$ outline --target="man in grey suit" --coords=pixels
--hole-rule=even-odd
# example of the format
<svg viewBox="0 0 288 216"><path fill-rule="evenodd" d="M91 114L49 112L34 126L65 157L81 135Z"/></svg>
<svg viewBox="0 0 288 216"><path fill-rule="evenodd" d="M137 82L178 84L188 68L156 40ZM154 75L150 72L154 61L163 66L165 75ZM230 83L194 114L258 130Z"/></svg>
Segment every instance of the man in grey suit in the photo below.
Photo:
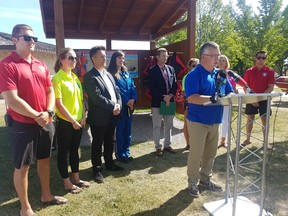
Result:
<svg viewBox="0 0 288 216"><path fill-rule="evenodd" d="M90 124L91 133L93 138L92 142L91 157L94 179L98 183L104 183L104 176L100 173L101 169L102 144L104 143L104 157L106 170L113 171L120 171L124 168L117 166L113 160L113 138L116 122L116 117L120 114L121 106L121 99L120 95L116 89L115 81L111 74L105 70L106 62L106 56L105 47L101 46L95 46L90 49L89 55L94 67L84 76L84 81L83 86L85 91L88 96L88 105L89 109L88 112L87 123Z"/></svg>

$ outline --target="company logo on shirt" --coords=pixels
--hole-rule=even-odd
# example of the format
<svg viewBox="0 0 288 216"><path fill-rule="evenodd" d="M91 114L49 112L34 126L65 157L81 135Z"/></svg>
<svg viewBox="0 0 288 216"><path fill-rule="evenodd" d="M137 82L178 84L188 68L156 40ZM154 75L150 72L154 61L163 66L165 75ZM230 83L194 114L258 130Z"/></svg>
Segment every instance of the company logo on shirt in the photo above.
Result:
<svg viewBox="0 0 288 216"><path fill-rule="evenodd" d="M40 65L38 67L40 71L41 71L45 73L45 71L46 71L44 66Z"/></svg>
<svg viewBox="0 0 288 216"><path fill-rule="evenodd" d="M264 77L267 77L268 73L266 72L262 73L263 78Z"/></svg>

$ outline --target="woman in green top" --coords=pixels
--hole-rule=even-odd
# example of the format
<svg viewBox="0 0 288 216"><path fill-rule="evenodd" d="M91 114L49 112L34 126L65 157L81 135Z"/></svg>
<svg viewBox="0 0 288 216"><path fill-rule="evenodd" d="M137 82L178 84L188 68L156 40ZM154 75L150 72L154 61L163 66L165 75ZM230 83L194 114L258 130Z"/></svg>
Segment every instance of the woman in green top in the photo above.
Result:
<svg viewBox="0 0 288 216"><path fill-rule="evenodd" d="M76 54L72 48L65 48L60 51L54 67L56 73L52 80L55 94L56 102L57 125L56 129L58 149L57 162L59 172L64 181L64 186L67 191L73 193L78 193L82 191L81 187L88 187L90 183L79 179L79 158L78 149L80 144L82 133L82 129L85 125L86 119L86 115L83 100L83 93L82 86L77 76L71 70L75 68L77 60ZM67 156L69 152L69 162L72 172L71 181L68 174L68 167Z"/></svg>

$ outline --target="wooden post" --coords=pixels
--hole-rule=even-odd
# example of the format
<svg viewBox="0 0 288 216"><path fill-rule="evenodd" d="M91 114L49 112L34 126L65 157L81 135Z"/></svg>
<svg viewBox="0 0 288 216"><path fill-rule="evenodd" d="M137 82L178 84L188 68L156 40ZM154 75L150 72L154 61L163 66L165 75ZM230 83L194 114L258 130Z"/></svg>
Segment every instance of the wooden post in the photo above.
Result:
<svg viewBox="0 0 288 216"><path fill-rule="evenodd" d="M187 10L188 14L187 21L188 19L187 30L187 53L186 57L189 59L185 59L186 63L187 63L190 58L195 57L195 35L196 29L196 0L188 0L188 6Z"/></svg>
<svg viewBox="0 0 288 216"><path fill-rule="evenodd" d="M111 38L107 38L106 41L106 50L112 50Z"/></svg>
<svg viewBox="0 0 288 216"><path fill-rule="evenodd" d="M56 50L57 56L61 49L65 47L64 36L64 28L63 11L63 4L62 0L54 0L54 18L55 32Z"/></svg>

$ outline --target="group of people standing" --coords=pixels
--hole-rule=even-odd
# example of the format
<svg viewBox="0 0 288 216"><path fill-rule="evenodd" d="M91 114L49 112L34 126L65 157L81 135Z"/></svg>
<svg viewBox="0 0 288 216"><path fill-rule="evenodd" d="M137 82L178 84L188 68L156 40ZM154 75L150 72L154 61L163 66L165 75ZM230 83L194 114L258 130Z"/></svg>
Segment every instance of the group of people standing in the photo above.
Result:
<svg viewBox="0 0 288 216"><path fill-rule="evenodd" d="M94 180L98 183L104 183L102 172L102 146L106 171L122 171L122 167L117 165L113 159L113 140L115 129L117 144L115 150L115 155L118 160L124 163L130 163L133 159L130 153L132 115L137 97L133 80L129 75L125 66L125 54L120 51L113 53L108 69L106 71L106 52L104 46L97 46L90 49L89 55L94 67L84 75L83 85L72 71L76 67L77 57L73 49L65 48L59 52L54 68L56 73L51 82L49 70L46 65L32 56L37 40L31 27L20 23L13 28L12 39L17 49L0 62L0 90L8 106L8 122L13 152L14 168L14 183L21 205L20 215L36 215L31 208L28 198L28 174L29 166L37 159L37 167L41 188L41 203L46 204L65 204L68 200L63 197L53 195L50 191L50 164L49 160L55 129L52 120L56 106L56 132L58 148L57 163L59 172L64 182L64 187L68 192L75 193L81 192L82 188L90 186L89 182L82 180L79 175L79 157L78 152L83 128L87 122L90 126L92 137L91 159ZM199 197L199 184L211 190L218 191L222 190L221 186L211 181L212 170L218 146L219 126L222 121L223 111L223 106L202 106L208 101L214 102L213 96L215 92L217 75L219 68L227 72L230 66L228 58L220 53L219 45L214 42L209 42L202 45L200 49L200 60L192 59L188 64L190 71L183 82L186 97L184 133L189 151L187 164L188 186L189 194L194 197ZM162 156L163 152L176 153L172 146L171 133L174 115L160 115L160 105L163 101L167 107L173 102L177 87L175 70L170 66L166 64L168 53L166 49L161 48L156 51L157 64L149 69L149 86L152 98L151 105L152 109L153 137L156 157ZM256 66L246 72L244 77L249 85L256 93L272 92L274 84L274 75L272 70L265 66L266 53L261 51L256 54ZM265 120L265 102L247 105L246 111L248 115L247 125L247 138L243 145L249 145L252 127L251 122L259 110ZM228 81L220 87L223 94L237 93L236 84L228 76ZM164 121L164 145L160 144L160 131L162 120ZM223 130L227 132L228 125L224 108L224 120ZM220 145L225 146L226 132L223 133ZM70 178L68 172L68 156L72 173ZM259 79L262 84L257 84Z"/></svg>
<svg viewBox="0 0 288 216"><path fill-rule="evenodd" d="M83 187L89 187L90 183L81 179L79 175L79 156L78 151L83 129L87 121L90 125L93 139L91 153L91 157L94 180L101 184L104 180L101 164L102 148L104 144L104 157L106 171L119 171L124 169L114 163L113 156L113 139L116 126L117 147L115 152L116 158L123 162L129 162L134 159L130 154L132 114L136 100L136 92L133 80L129 75L125 66L125 54L121 51L113 53L109 67L109 73L106 69L106 55L105 48L101 46L92 48L89 54L94 67L84 76L83 90L78 77L72 72L78 59L73 49L67 48L60 50L54 67L56 73L51 81L50 73L46 65L32 56L38 38L34 36L33 30L30 26L23 24L15 25L12 32L12 41L16 46L16 50L12 51L10 55L0 62L0 90L8 107L7 112L7 119L13 152L14 170L14 185L21 204L20 215L30 216L35 214L32 209L28 197L28 173L30 165L37 161L37 169L40 181L41 191L40 201L46 205L59 205L69 202L66 198L53 195L50 191L50 159L53 141L56 132L58 150L57 159L57 166L64 183L65 190L74 194L81 192ZM54 108L56 109L56 128L53 122ZM68 154L69 156L69 163L72 172L70 178L68 172ZM88 104L84 103L87 98Z"/></svg>

